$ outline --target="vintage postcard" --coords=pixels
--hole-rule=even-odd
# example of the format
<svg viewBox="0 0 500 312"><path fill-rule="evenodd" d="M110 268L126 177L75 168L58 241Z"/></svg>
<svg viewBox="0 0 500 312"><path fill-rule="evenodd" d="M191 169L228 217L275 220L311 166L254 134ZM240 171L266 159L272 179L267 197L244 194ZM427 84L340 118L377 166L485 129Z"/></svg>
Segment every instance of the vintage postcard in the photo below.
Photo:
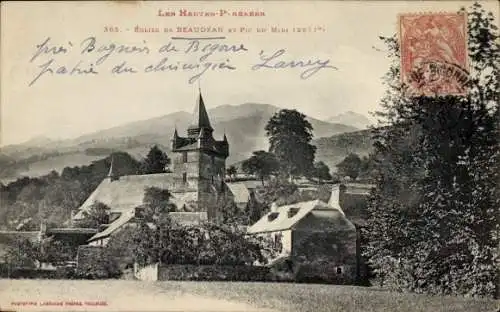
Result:
<svg viewBox="0 0 500 312"><path fill-rule="evenodd" d="M0 53L0 311L398 311L499 311L499 189L500 169L499 122L499 4L493 1L16 1L1 2Z"/></svg>

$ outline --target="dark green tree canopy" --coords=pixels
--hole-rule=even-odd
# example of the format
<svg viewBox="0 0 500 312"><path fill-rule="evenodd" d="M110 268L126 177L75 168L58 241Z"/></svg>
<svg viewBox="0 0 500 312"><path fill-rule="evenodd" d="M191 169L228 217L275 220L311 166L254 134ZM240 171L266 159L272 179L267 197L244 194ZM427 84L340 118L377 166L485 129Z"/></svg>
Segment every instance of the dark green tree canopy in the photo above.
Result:
<svg viewBox="0 0 500 312"><path fill-rule="evenodd" d="M499 236L498 208L499 204L498 187L500 154L498 137L499 97L498 61L499 57L498 29L493 16L476 3L468 10L468 44L471 67L468 96L406 97L399 77L399 49L396 37L382 38L389 48L389 55L394 61L385 78L387 92L381 103L383 110L378 114L383 126L376 131L373 158L377 176L375 186L368 207L368 221L363 235L369 242L363 247L372 267L382 280L384 285L398 290L445 294L494 297L498 292L498 270L497 265Z"/></svg>
<svg viewBox="0 0 500 312"><path fill-rule="evenodd" d="M176 206L171 201L172 195L169 190L155 187L149 187L145 189L142 208L145 220L158 220L163 216L167 214L176 210Z"/></svg>
<svg viewBox="0 0 500 312"><path fill-rule="evenodd" d="M320 183L324 180L328 180L332 179L332 176L331 176L329 167L323 162L322 161L318 161L314 163L314 165L313 176L318 179L319 184Z"/></svg>
<svg viewBox="0 0 500 312"><path fill-rule="evenodd" d="M229 177L234 178L236 175L238 171L236 167L237 166L232 165L227 168L226 172Z"/></svg>
<svg viewBox="0 0 500 312"><path fill-rule="evenodd" d="M278 112L270 119L265 128L269 140L270 146L269 151L275 154L281 165L283 171L287 177L299 175L305 175L312 170L316 149L311 143L313 135L313 127L307 120L305 115L295 110L282 109Z"/></svg>
<svg viewBox="0 0 500 312"><path fill-rule="evenodd" d="M93 203L88 211L83 211L83 220L78 222L79 226L83 227L96 228L103 224L109 224L109 214L111 209L105 204L101 202L97 201L97 202Z"/></svg>
<svg viewBox="0 0 500 312"><path fill-rule="evenodd" d="M242 170L247 173L257 175L264 185L264 180L273 174L277 173L280 167L277 159L275 155L271 153L264 151L255 151L251 157L242 163Z"/></svg>
<svg viewBox="0 0 500 312"><path fill-rule="evenodd" d="M154 145L147 154L146 158L142 161L141 168L141 174L147 174L162 173L166 171L166 167L171 163L171 161L167 154L160 149L157 145Z"/></svg>
<svg viewBox="0 0 500 312"><path fill-rule="evenodd" d="M361 159L357 154L352 153L347 156L346 157L343 161L336 165L337 166L339 175L342 177L348 176L354 180L357 178L362 168L361 169L362 164L362 160Z"/></svg>

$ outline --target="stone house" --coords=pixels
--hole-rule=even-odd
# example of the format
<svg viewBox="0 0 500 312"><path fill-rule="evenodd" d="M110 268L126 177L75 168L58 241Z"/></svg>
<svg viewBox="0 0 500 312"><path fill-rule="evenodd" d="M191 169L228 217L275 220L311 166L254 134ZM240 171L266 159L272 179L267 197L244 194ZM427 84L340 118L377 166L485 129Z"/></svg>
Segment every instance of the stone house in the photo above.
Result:
<svg viewBox="0 0 500 312"><path fill-rule="evenodd" d="M315 200L278 207L274 205L269 213L264 216L247 230L248 235L255 235L272 241L273 252L270 253L268 266L272 267L279 273L287 274L295 279L316 279L341 283L353 283L358 276L357 234L354 224L345 217L344 213L340 207L335 207L319 200Z"/></svg>

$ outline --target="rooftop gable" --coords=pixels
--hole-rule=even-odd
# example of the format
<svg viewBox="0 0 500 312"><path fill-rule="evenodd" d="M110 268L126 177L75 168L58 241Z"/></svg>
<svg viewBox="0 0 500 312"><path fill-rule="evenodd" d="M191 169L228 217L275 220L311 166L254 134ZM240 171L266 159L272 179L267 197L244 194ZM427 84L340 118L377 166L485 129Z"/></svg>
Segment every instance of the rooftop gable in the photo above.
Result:
<svg viewBox="0 0 500 312"><path fill-rule="evenodd" d="M323 228L317 229L311 228L311 230L325 230L325 228L343 230L348 229L355 229L354 225L347 219L341 209L333 207L319 200L315 200L278 207L275 207L275 209L264 216L248 229L247 233L251 234L280 231L292 229L302 225L298 224L309 218L315 219L315 223L328 225Z"/></svg>
<svg viewBox="0 0 500 312"><path fill-rule="evenodd" d="M179 209L183 203L188 202L197 201L197 192L196 188L189 188L181 181L176 181L175 176L171 173L158 173L160 174L137 175L122 176L117 180L112 181L108 178L104 179L94 191L80 207L79 212L74 219L81 219L83 216L82 212L89 209L96 202L102 202L111 208L111 212L125 212L142 205L145 189L149 187L155 187L163 189L168 189L173 195L172 201L176 204Z"/></svg>

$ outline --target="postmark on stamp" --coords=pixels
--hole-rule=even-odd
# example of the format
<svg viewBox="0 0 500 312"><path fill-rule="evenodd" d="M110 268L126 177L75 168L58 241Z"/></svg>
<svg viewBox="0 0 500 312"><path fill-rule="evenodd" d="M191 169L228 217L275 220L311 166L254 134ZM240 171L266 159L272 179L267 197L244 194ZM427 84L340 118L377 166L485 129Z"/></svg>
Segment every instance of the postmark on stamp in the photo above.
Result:
<svg viewBox="0 0 500 312"><path fill-rule="evenodd" d="M399 25L401 64L401 77L406 89L405 93L411 96L423 96L465 95L467 91L467 82L469 78L467 44L467 18L466 14L450 13L427 13L423 14L403 14L399 16Z"/></svg>

